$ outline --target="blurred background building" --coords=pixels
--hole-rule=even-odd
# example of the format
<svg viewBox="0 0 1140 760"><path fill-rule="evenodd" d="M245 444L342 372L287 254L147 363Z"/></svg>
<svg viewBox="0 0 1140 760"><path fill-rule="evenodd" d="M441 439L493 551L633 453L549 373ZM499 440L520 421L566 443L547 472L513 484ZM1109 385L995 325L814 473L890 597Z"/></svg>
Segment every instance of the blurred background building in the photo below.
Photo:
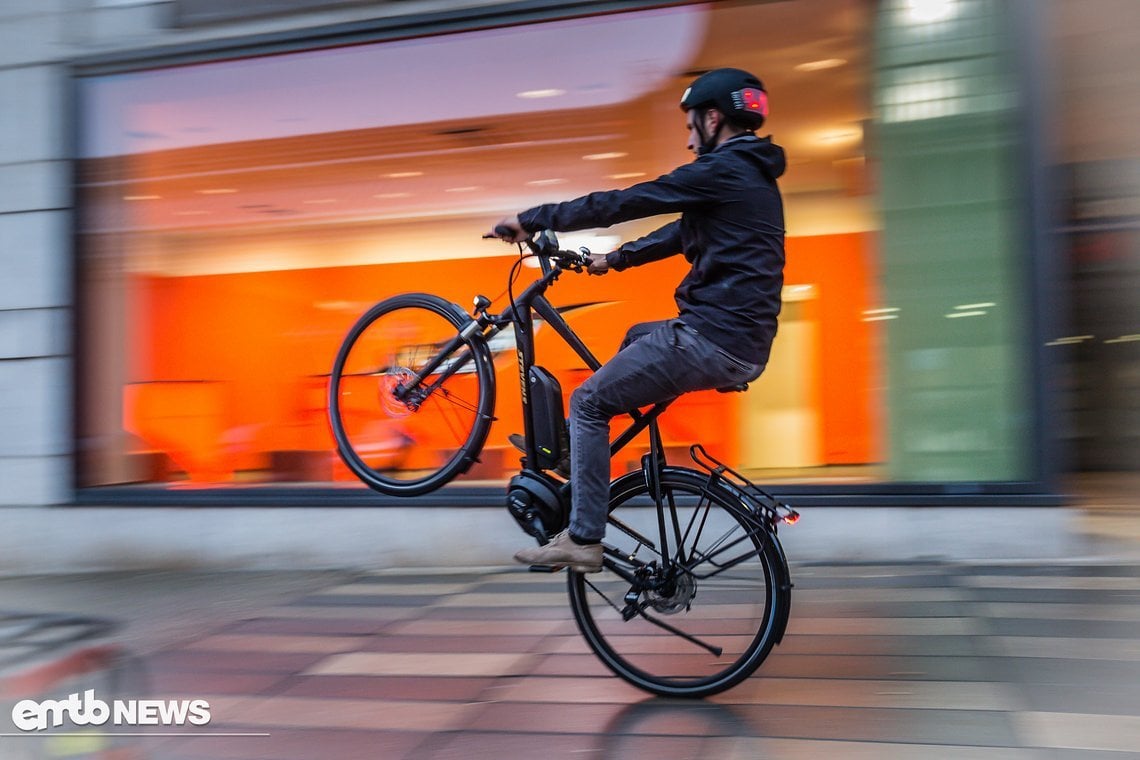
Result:
<svg viewBox="0 0 1140 760"><path fill-rule="evenodd" d="M408 290L434 291L466 306L477 292L504 302L510 250L479 238L495 218L532 205L656 177L689 158L677 100L689 80L712 67L737 66L758 72L770 92L773 115L764 129L786 148L787 278L780 334L767 373L745 395L693 394L671 414L665 437L679 447L698 439L759 478L812 497L870 503L1050 502L1064 472L1137 469L1140 452L1140 74L1133 51L1140 40L1140 3L1124 0L800 0L692 4L539 0L508 2L217 0L5 0L0 6L0 328L0 499L5 505L251 503L298 497L336 506L359 494L336 458L325 420L325 382L338 342L355 318L380 298ZM584 338L607 357L631 322L668 317L685 262L679 258L607 278L562 278L554 294ZM517 462L505 437L521 428L509 351L501 359L498 416L483 463L457 485L493 501ZM603 251L664 222L658 218L565 238ZM539 334L539 358L570 390L584 372L572 356Z"/></svg>

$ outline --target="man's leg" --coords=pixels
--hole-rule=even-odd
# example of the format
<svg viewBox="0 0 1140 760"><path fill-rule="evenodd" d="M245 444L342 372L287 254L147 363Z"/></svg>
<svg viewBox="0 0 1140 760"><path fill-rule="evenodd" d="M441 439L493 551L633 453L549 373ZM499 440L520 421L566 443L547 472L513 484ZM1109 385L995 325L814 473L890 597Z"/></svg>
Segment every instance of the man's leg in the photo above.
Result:
<svg viewBox="0 0 1140 760"><path fill-rule="evenodd" d="M755 378L763 368L733 358L677 320L669 320L644 335L634 335L641 326L632 328L626 344L612 359L572 393L570 416L572 502L570 535L580 541L599 541L604 536L609 495L610 451L610 420L615 416L696 390L721 387Z"/></svg>
<svg viewBox="0 0 1140 760"><path fill-rule="evenodd" d="M604 537L609 496L609 422L615 416L696 390L720 387L753 379L763 368L733 358L677 320L671 320L639 338L632 329L622 350L572 393L570 418L572 505L569 529L545 546L521 551L514 556L518 561L528 564L568 565L579 571L595 571L601 569L602 551L598 542Z"/></svg>

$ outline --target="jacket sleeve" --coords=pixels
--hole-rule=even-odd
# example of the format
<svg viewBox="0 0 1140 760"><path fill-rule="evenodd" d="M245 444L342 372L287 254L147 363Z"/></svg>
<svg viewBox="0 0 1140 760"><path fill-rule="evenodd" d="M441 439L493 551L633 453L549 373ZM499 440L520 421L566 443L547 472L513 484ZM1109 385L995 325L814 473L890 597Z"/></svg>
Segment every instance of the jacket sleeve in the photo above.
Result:
<svg viewBox="0 0 1140 760"><path fill-rule="evenodd" d="M549 229L560 232L606 227L623 222L655 215L688 211L716 202L720 197L719 186L726 180L715 171L715 162L703 157L654 180L637 184L625 189L595 192L566 202L541 205L518 214L520 225L529 232Z"/></svg>
<svg viewBox="0 0 1140 760"><path fill-rule="evenodd" d="M681 224L679 219L636 240L621 245L618 250L606 255L607 263L611 269L617 271L663 259L682 252L681 241Z"/></svg>

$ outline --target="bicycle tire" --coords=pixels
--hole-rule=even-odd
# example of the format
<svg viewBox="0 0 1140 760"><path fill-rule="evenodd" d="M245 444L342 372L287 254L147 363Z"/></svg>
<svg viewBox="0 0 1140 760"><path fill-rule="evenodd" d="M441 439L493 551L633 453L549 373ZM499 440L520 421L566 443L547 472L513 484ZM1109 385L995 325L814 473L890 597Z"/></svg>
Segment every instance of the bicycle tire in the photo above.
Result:
<svg viewBox="0 0 1140 760"><path fill-rule="evenodd" d="M660 561L660 552L626 533L630 528L655 545L659 540L658 519L649 485L640 470L612 482L606 542L607 565L600 574L569 573L568 586L573 615L590 648L613 673L640 689L665 697L701 698L736 686L756 670L782 636L790 603L787 567L775 535L727 488L710 486L708 474L687 468L665 467L660 478L663 495L677 507L682 541L677 541L677 530L670 528L670 555L681 556L676 547L680 542L694 559L688 566L692 574L681 574L688 586L679 582L670 597L640 591L636 605L646 605L647 614L722 650L719 656L649 622L639 614L626 621L622 619L633 586L615 572L615 567L632 573L640 562ZM714 562L739 562L724 571L704 577ZM640 502L646 505L643 509L627 509L615 516L615 509Z"/></svg>
<svg viewBox="0 0 1140 760"><path fill-rule="evenodd" d="M495 398L494 368L489 348L480 331L464 337L460 331L472 322L460 307L432 294L412 293L391 297L372 306L350 329L337 352L328 387L328 414L338 453L350 470L370 488L388 495L415 496L435 490L469 469L481 451L491 424ZM416 386L412 378L434 361L438 367ZM401 386L415 386L409 395L396 396Z"/></svg>

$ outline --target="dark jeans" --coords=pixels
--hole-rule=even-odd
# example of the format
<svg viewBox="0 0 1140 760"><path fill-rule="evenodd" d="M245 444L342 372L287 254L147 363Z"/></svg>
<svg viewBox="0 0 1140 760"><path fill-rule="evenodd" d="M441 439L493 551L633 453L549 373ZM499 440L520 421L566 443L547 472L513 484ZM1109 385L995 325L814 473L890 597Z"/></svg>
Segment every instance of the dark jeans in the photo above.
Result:
<svg viewBox="0 0 1140 760"><path fill-rule="evenodd" d="M639 324L630 329L618 353L576 389L571 396L570 414L572 503L570 530L578 538L599 541L604 535L608 509L610 464L609 449L610 421L613 417L675 397L690 391L718 388L753 380L763 371L763 366L746 362L731 355L677 319Z"/></svg>

